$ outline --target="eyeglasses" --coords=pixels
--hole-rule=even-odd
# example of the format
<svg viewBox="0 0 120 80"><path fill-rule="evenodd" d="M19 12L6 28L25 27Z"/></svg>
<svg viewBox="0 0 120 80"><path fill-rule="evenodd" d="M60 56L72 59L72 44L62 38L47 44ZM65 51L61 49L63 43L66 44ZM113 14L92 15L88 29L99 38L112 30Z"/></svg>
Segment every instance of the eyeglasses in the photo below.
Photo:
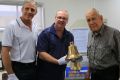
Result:
<svg viewBox="0 0 120 80"><path fill-rule="evenodd" d="M55 18L59 19L66 20L69 18L59 16Z"/></svg>

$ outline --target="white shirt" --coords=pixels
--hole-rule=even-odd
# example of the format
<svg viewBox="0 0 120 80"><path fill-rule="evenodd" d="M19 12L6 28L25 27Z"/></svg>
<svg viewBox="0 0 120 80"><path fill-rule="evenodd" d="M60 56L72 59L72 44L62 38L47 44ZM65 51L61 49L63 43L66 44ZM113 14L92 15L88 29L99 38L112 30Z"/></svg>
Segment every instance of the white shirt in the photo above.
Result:
<svg viewBox="0 0 120 80"><path fill-rule="evenodd" d="M4 32L2 43L2 46L7 46L11 47L10 54L12 62L13 61L21 62L23 63L27 63L35 61L36 49L36 43L37 37L36 32L34 26L32 26L32 30L31 32L29 28L28 30L28 26L27 26L22 22L20 18L18 19L17 19L14 21L8 26L6 28Z"/></svg>

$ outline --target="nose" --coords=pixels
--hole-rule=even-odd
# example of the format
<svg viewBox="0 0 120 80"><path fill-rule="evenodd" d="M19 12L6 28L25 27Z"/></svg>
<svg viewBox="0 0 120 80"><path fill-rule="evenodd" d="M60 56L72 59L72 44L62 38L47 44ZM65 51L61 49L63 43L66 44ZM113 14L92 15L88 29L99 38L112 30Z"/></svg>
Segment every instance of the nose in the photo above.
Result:
<svg viewBox="0 0 120 80"><path fill-rule="evenodd" d="M64 19L62 18L58 19L61 21L64 21Z"/></svg>
<svg viewBox="0 0 120 80"><path fill-rule="evenodd" d="M32 13L31 9L29 9L28 12L31 13Z"/></svg>

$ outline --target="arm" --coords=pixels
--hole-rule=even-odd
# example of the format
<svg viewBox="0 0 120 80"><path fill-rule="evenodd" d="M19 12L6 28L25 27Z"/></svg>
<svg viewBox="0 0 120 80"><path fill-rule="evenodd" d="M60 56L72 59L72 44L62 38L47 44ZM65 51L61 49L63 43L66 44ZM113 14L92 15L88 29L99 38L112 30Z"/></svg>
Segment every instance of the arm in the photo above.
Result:
<svg viewBox="0 0 120 80"><path fill-rule="evenodd" d="M2 50L2 60L5 68L8 74L8 79L6 80L19 80L15 74L12 69L11 61L10 57L9 52L11 48L12 47L6 47L8 46L4 47L3 45Z"/></svg>
<svg viewBox="0 0 120 80"><path fill-rule="evenodd" d="M58 64L58 63L57 59L48 54L49 53L43 52L39 52L39 58L46 61L56 64Z"/></svg>
<svg viewBox="0 0 120 80"><path fill-rule="evenodd" d="M44 52L40 52L39 54L39 58L46 61L54 64L63 65L68 63L69 61L70 60L66 60L66 55L62 57L59 59L57 59L48 54L49 53Z"/></svg>
<svg viewBox="0 0 120 80"><path fill-rule="evenodd" d="M114 33L115 46L114 48L115 54L116 52L115 57L116 59L119 63L120 65L120 33L117 29Z"/></svg>
<svg viewBox="0 0 120 80"><path fill-rule="evenodd" d="M42 32L41 33L38 37L37 45L37 49L39 58L43 60L51 63L60 65L67 64L67 61L65 60L66 56L64 56L59 59L57 59L48 53L46 52L49 52L50 47L49 49L49 47L50 43L49 45L50 39L50 33L48 32L49 33L45 33L44 31Z"/></svg>
<svg viewBox="0 0 120 80"><path fill-rule="evenodd" d="M2 60L5 68L8 74L13 74L15 72L13 72L10 58L9 52L11 48L9 47L2 47Z"/></svg>
<svg viewBox="0 0 120 80"><path fill-rule="evenodd" d="M12 43L13 41L14 43L13 38L13 30L12 32L13 26L11 25L7 27L4 32L2 40L2 49L1 53L3 64L8 74L8 79L6 80L18 80L17 76L15 74L12 69L11 61L10 56L9 54L11 49Z"/></svg>
<svg viewBox="0 0 120 80"><path fill-rule="evenodd" d="M49 42L48 44L49 40L50 35L49 37L48 35L50 34L48 33L41 32L41 33L38 37L37 45L38 57L43 60L49 62L56 64L58 64L57 59L53 57L48 53L45 51L48 51L49 46L48 48Z"/></svg>

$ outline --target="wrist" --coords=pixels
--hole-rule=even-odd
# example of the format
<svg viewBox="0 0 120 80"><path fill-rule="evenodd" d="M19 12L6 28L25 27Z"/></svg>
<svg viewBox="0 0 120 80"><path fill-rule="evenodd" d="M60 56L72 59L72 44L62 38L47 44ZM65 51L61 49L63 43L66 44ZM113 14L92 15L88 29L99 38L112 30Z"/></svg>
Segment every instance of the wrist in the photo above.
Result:
<svg viewBox="0 0 120 80"><path fill-rule="evenodd" d="M68 61L66 61L66 56L65 56L61 57L61 58L57 60L59 65L62 65L67 64Z"/></svg>
<svg viewBox="0 0 120 80"><path fill-rule="evenodd" d="M13 73L14 74L9 74L8 76L8 80L19 80L15 74Z"/></svg>
<svg viewBox="0 0 120 80"><path fill-rule="evenodd" d="M16 76L13 72L12 74L8 74L8 77L12 77Z"/></svg>

